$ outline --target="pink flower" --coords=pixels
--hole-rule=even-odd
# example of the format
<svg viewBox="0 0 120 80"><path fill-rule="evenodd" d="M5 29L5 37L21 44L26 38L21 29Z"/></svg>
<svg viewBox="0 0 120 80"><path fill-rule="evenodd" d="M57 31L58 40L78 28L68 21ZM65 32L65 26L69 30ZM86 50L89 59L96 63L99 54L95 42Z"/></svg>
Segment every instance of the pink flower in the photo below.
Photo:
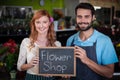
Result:
<svg viewBox="0 0 120 80"><path fill-rule="evenodd" d="M14 40L10 39L9 41L3 44L4 47L8 47L8 52L13 53L15 53L15 51L17 47L17 45Z"/></svg>
<svg viewBox="0 0 120 80"><path fill-rule="evenodd" d="M16 62L18 58L18 54L17 54L19 49L17 44L16 44L14 40L10 39L2 45L0 49L1 49L0 53L0 55L1 53L0 58L2 58L3 63L7 64L5 66L8 71L10 71L15 68L13 67L15 66L17 62Z"/></svg>
<svg viewBox="0 0 120 80"><path fill-rule="evenodd" d="M53 17L50 17L50 22L53 22L54 21Z"/></svg>

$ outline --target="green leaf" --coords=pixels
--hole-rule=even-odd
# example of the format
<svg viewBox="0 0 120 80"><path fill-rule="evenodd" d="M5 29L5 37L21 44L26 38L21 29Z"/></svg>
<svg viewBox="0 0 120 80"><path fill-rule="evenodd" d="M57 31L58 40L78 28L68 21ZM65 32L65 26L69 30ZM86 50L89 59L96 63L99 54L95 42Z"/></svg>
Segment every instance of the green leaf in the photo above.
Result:
<svg viewBox="0 0 120 80"><path fill-rule="evenodd" d="M16 63L15 56L14 54L8 54L5 60L7 69L9 70L7 71L11 71L13 69L14 65L15 61Z"/></svg>
<svg viewBox="0 0 120 80"><path fill-rule="evenodd" d="M5 47L1 46L0 49L0 55L3 55L8 49L8 47Z"/></svg>

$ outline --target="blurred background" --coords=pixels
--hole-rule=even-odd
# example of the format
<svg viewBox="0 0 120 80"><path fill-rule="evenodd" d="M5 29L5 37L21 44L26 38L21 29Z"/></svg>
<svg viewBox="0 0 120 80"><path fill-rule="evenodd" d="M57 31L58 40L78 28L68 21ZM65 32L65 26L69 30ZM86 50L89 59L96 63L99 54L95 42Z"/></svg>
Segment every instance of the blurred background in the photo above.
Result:
<svg viewBox="0 0 120 80"><path fill-rule="evenodd" d="M25 75L25 73L24 72L20 72L16 70L16 65L17 57L19 50L19 45L21 42L23 38L28 37L30 32L29 23L35 11L41 9L47 9L51 16L54 20L54 27L56 34L56 38L62 43L62 47L66 45L66 41L68 38L68 37L77 32L76 24L75 20L75 16L74 12L76 5L82 2L86 2L90 3L95 6L94 7L96 11L96 19L93 24L93 27L103 33L109 36L111 39L113 43L117 53L118 58L120 59L120 0L0 0L0 73L4 73L2 74L0 74L0 80L10 80L10 75L8 69L6 72L6 62L3 62L3 57L4 59L5 54L8 49L1 47L6 43L10 43L11 45L16 44L17 48L15 52L17 54L15 58L11 63L9 61L9 64L11 64L14 62L13 66L10 67L10 70L14 70L16 71L11 71L16 73L16 80L23 80ZM113 78L110 79L112 80L120 80L120 62L115 64L115 72ZM9 59L11 60L14 58L12 57Z"/></svg>

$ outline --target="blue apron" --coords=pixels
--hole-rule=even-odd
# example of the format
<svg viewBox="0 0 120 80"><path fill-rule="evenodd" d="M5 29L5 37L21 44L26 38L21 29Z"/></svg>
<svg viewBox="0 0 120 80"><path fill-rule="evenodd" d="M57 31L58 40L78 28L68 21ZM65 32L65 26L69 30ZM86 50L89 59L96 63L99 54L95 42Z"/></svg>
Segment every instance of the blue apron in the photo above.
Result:
<svg viewBox="0 0 120 80"><path fill-rule="evenodd" d="M105 80L107 79L99 75L90 69L89 67L82 63L80 59L76 58L76 77L74 78L69 79L72 80ZM96 42L92 44L94 45L92 46L78 46L84 49L85 50L86 50L87 57L94 61L94 62L98 63L96 53ZM72 43L74 43L74 38L71 44L71 46L76 46Z"/></svg>

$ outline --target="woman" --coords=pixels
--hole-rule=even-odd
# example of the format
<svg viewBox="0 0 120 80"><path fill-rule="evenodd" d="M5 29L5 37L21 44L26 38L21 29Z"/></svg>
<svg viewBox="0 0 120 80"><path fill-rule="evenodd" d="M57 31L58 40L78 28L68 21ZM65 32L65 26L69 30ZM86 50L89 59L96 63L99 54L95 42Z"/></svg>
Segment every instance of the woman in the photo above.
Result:
<svg viewBox="0 0 120 80"><path fill-rule="evenodd" d="M25 71L25 70L27 71L25 80L53 80L54 78L47 75L45 76L36 75L38 74L37 69L39 61L38 52L40 47L55 47L59 46L60 48L61 44L59 41L56 41L54 29L53 24L51 18L49 14L46 10L40 10L38 11L34 14L30 24L31 28L31 33L29 38L24 38L20 46L19 59L18 57L17 67L19 71Z"/></svg>

